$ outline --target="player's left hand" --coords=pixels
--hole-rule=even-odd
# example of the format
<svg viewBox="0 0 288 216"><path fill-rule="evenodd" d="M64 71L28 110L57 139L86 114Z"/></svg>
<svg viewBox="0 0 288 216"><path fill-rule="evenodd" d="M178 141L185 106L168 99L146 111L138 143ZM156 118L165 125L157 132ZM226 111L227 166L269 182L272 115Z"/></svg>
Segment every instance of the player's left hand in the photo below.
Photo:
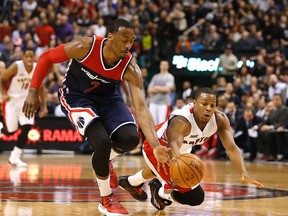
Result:
<svg viewBox="0 0 288 216"><path fill-rule="evenodd" d="M263 187L265 186L261 183L253 179L247 174L242 174L241 178L239 179L243 182L247 182L247 183L255 185L257 187Z"/></svg>

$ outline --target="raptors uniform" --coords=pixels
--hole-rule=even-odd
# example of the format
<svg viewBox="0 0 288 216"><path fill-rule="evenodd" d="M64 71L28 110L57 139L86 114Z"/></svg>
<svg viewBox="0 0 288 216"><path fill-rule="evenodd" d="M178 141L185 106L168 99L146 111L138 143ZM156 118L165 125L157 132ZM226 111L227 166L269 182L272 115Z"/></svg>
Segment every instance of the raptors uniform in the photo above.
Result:
<svg viewBox="0 0 288 216"><path fill-rule="evenodd" d="M180 149L180 154L189 153L191 152L193 146L202 144L212 136L217 130L217 124L215 114L213 114L210 120L202 131L197 125L193 113L193 104L191 103L182 108L171 113L170 118L171 119L175 116L182 116L190 122L191 126L191 130L189 135L184 138L183 143ZM160 172L157 171L157 161L153 153L153 150L146 139L144 142L143 154L147 164L154 173L166 183L166 187L172 187L184 192L188 189L181 188L172 183L169 175L165 174L162 166ZM161 124L156 127L157 134L160 144L164 146L168 146L167 139L167 131L169 120L167 120L167 121ZM198 186L197 184L193 189Z"/></svg>
<svg viewBox="0 0 288 216"><path fill-rule="evenodd" d="M15 132L18 128L18 121L21 126L24 125L33 125L34 121L34 117L28 119L22 112L22 107L24 103L25 99L28 94L30 83L37 63L33 63L33 68L30 73L25 69L24 62L21 60L15 62L17 65L17 74L12 78L7 90L7 94L10 96L10 100L6 102L4 100L2 103L2 108L3 116L7 131L10 133Z"/></svg>
<svg viewBox="0 0 288 216"><path fill-rule="evenodd" d="M123 79L124 73L132 58L131 52L128 54L126 58L119 60L115 66L108 68L105 66L103 58L103 45L105 42L106 38L97 36L93 36L93 41L89 53L82 59L73 59L69 64L65 78L63 81L63 87L59 89L59 98L61 105L61 109L79 133L84 136L87 126L89 126L95 118L100 118L106 130L110 136L120 127L126 124L135 124L135 121L124 102L120 93L117 87Z"/></svg>

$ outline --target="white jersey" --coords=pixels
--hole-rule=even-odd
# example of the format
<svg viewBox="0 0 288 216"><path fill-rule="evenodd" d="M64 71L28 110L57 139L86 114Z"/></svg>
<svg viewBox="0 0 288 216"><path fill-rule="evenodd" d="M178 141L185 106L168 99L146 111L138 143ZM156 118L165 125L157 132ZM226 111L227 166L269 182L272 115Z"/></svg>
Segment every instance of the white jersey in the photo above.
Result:
<svg viewBox="0 0 288 216"><path fill-rule="evenodd" d="M171 114L169 119L173 118L175 116L182 116L184 117L190 122L191 126L191 130L188 136L184 137L183 143L180 149L180 153L182 154L191 152L193 146L202 144L207 140L216 132L218 128L215 115L214 113L211 118L203 130L200 129L196 123L193 113L193 103L191 103L178 110L173 111ZM168 119L157 131L157 137L161 139L162 141L167 142L167 136L166 132L168 125Z"/></svg>
<svg viewBox="0 0 288 216"><path fill-rule="evenodd" d="M36 63L33 63L33 68L31 72L29 74L25 68L24 64L25 63L21 60L14 62L17 64L18 70L17 68L17 73L11 80L7 93L10 97L15 98L20 98L25 97L28 95L28 91L30 84L36 65Z"/></svg>

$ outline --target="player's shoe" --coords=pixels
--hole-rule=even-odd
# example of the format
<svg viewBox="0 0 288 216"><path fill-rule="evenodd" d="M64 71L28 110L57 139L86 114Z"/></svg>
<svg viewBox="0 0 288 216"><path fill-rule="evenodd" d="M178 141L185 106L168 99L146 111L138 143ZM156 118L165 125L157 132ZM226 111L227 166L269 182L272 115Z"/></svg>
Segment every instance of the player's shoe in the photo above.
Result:
<svg viewBox="0 0 288 216"><path fill-rule="evenodd" d="M27 163L23 162L20 158L22 154L22 149L19 148L15 146L13 150L10 155L9 160L8 160L10 164L18 167L27 167Z"/></svg>
<svg viewBox="0 0 288 216"><path fill-rule="evenodd" d="M149 182L149 183L151 194L151 203L156 209L161 210L162 210L167 206L171 205L172 203L171 201L160 197L158 193L159 190L162 186L161 182L157 179L154 179Z"/></svg>
<svg viewBox="0 0 288 216"><path fill-rule="evenodd" d="M127 210L120 204L117 196L113 194L113 191L112 194L108 196L102 196L99 204L98 209L101 213L108 216L112 216L127 215L129 214Z"/></svg>
<svg viewBox="0 0 288 216"><path fill-rule="evenodd" d="M116 189L118 186L118 178L116 173L113 167L113 163L111 159L109 162L109 166L110 182L110 186L112 189Z"/></svg>
<svg viewBox="0 0 288 216"><path fill-rule="evenodd" d="M118 180L119 182L119 187L124 190L128 191L133 198L139 201L146 201L147 199L147 193L143 190L142 186L143 188L144 183L143 183L138 186L133 186L129 183L128 178L130 176L120 176Z"/></svg>

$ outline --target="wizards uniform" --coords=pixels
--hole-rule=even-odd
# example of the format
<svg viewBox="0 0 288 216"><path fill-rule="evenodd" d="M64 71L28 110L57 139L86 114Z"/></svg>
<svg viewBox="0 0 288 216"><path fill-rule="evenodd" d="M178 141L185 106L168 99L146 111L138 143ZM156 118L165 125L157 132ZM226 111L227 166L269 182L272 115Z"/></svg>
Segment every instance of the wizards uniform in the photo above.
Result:
<svg viewBox="0 0 288 216"><path fill-rule="evenodd" d="M123 79L124 73L132 58L131 53L128 53L127 57L121 60L114 66L110 68L106 68L103 58L103 48L106 38L97 36L93 36L93 41L89 53L82 59L74 59L69 63L65 79L63 81L63 87L59 89L59 99L62 106L61 109L81 135L85 135L85 131L87 127L95 118L101 118L101 121L110 136L121 126L127 124L135 124L135 121L124 102L120 93L117 87Z"/></svg>
<svg viewBox="0 0 288 216"><path fill-rule="evenodd" d="M184 137L183 143L180 149L180 154L189 153L191 152L193 146L203 144L211 136L216 132L218 128L215 115L214 113L211 118L202 131L196 123L193 113L193 105L191 102L182 108L171 113L169 120L161 124L156 127L157 135L160 144L164 146L168 146L167 135L167 130L169 122L174 116L181 116L185 118L190 122L191 126L191 130L188 136ZM161 168L160 172L157 171L157 161L153 153L153 150L147 141L145 139L144 144L143 152L146 162L150 168L158 177L162 179L171 187L175 187L180 191L188 191L185 189L178 187L171 182L169 175L165 174L164 170ZM198 186L197 184L193 189Z"/></svg>

